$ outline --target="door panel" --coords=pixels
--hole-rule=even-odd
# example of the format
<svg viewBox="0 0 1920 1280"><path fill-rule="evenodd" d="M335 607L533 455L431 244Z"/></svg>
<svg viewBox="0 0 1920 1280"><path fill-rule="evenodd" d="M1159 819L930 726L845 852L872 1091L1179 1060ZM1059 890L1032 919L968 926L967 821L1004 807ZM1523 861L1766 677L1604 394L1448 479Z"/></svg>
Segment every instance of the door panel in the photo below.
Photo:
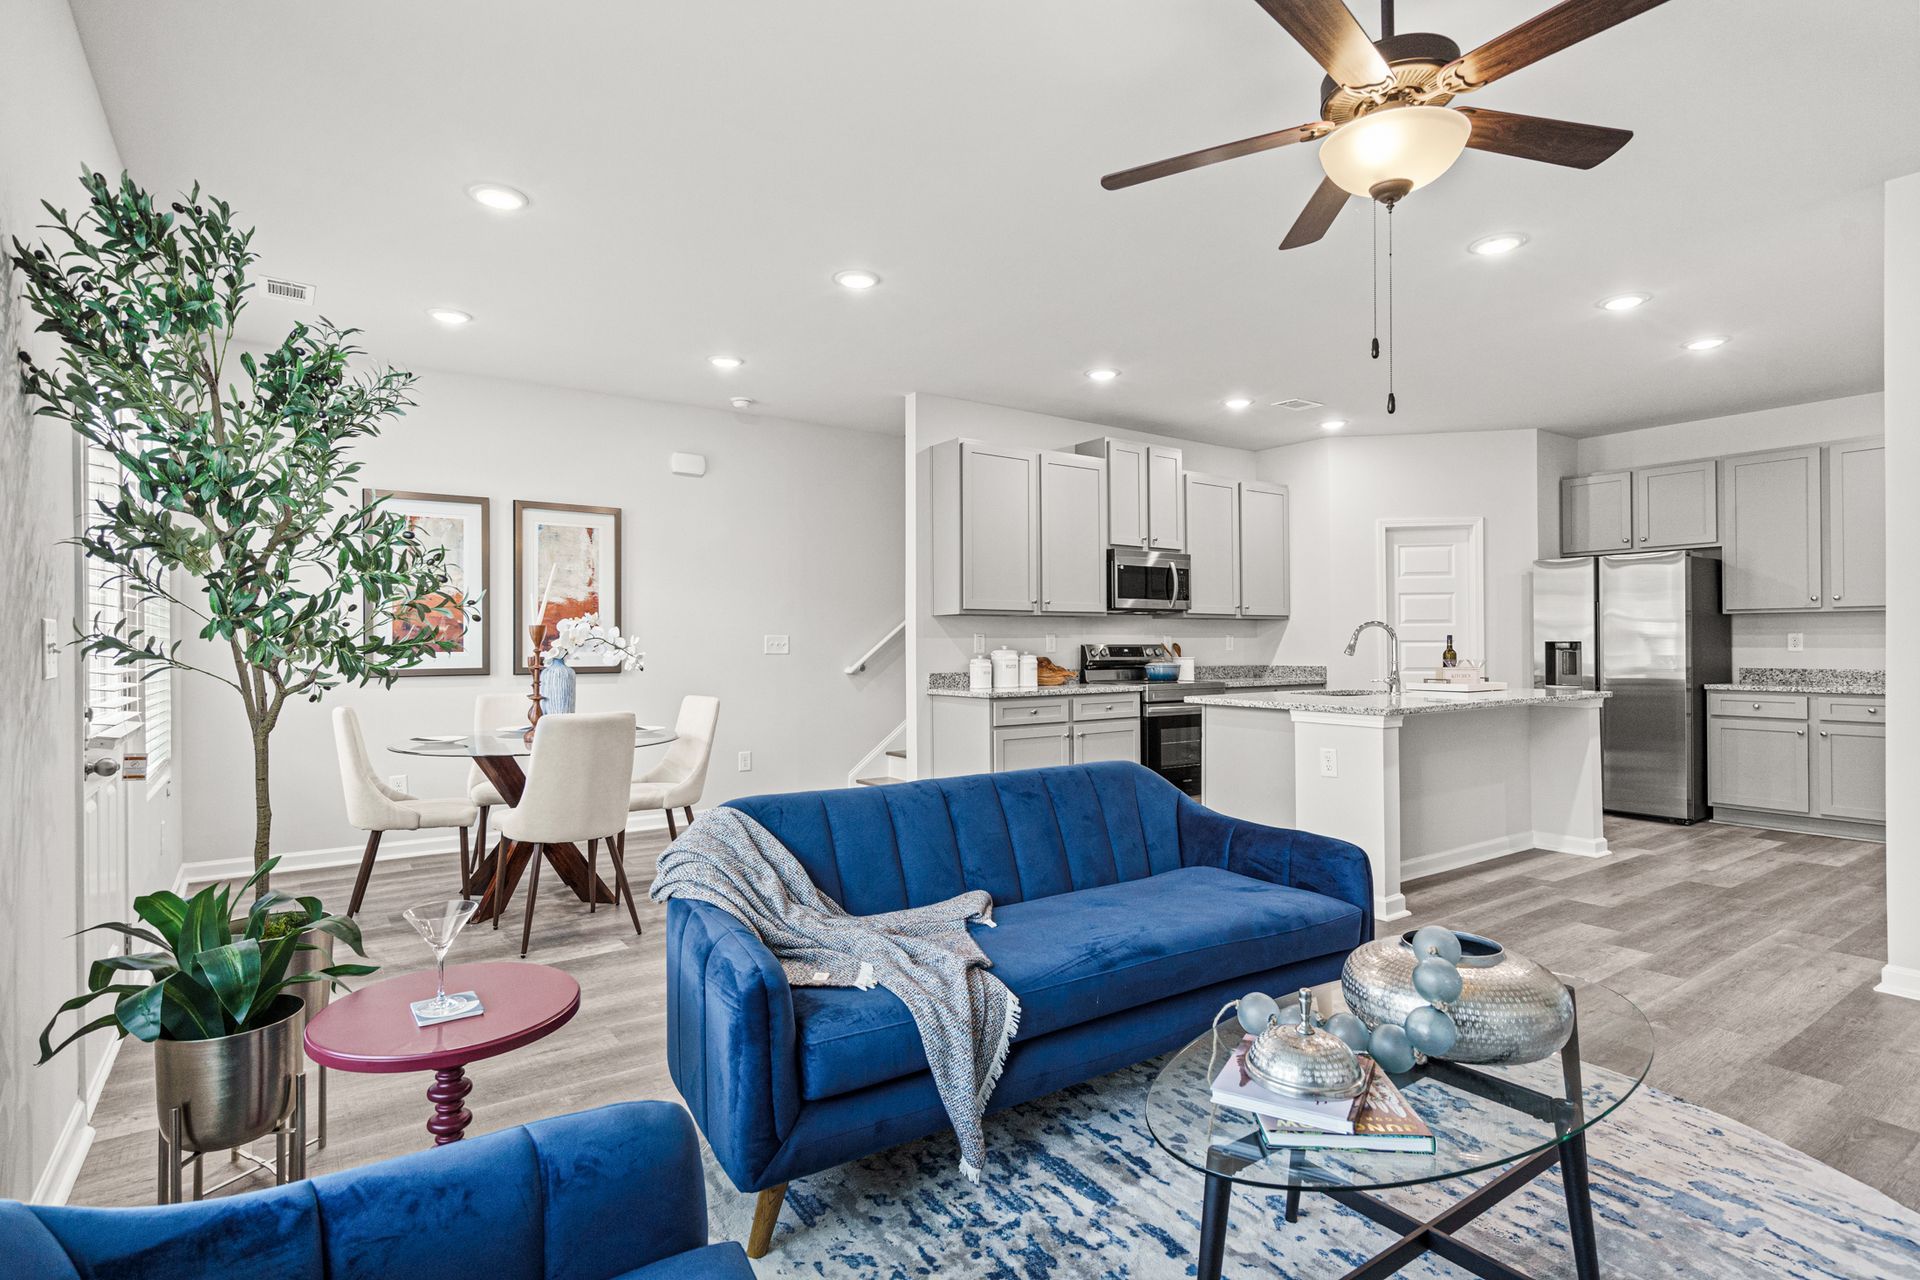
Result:
<svg viewBox="0 0 1920 1280"><path fill-rule="evenodd" d="M1147 458L1145 445L1111 439L1107 444L1109 541L1112 546L1148 548L1147 505Z"/></svg>
<svg viewBox="0 0 1920 1280"><path fill-rule="evenodd" d="M1187 517L1187 548L1191 561L1192 582L1190 613L1232 616L1237 610L1238 557L1237 553L1238 495L1236 482L1190 473L1184 475Z"/></svg>
<svg viewBox="0 0 1920 1280"><path fill-rule="evenodd" d="M1461 659L1484 663L1486 656L1481 622L1482 612L1472 530L1463 524L1390 528L1386 535L1388 586L1388 619L1399 635L1401 667L1411 674L1416 668L1439 668L1449 634Z"/></svg>
<svg viewBox="0 0 1920 1280"><path fill-rule="evenodd" d="M1071 762L1071 737L1067 724L1033 726L1029 728L1003 728L993 730L993 767L995 772L1023 769L1060 766Z"/></svg>
<svg viewBox="0 0 1920 1280"><path fill-rule="evenodd" d="M1037 453L967 444L962 448L962 606L967 609L1030 613L1037 605Z"/></svg>
<svg viewBox="0 0 1920 1280"><path fill-rule="evenodd" d="M102 921L128 919L133 893L129 883L130 838L126 783L120 775L124 765L124 738L89 742L84 755L89 769L84 776L82 794L82 924L89 925ZM121 936L107 931L82 934L82 960L87 964L125 950ZM91 1080L111 1039L94 1035L83 1040L80 1045L85 1068L84 1079ZM109 766L115 771L108 776L96 771Z"/></svg>
<svg viewBox="0 0 1920 1280"><path fill-rule="evenodd" d="M1810 754L1806 725L1780 721L1715 719L1710 724L1709 771L1709 799L1713 805L1808 814Z"/></svg>
<svg viewBox="0 0 1920 1280"><path fill-rule="evenodd" d="M1078 725L1073 729L1073 763L1083 764L1101 761L1124 761L1136 763L1140 761L1140 722L1137 717L1125 720L1095 722Z"/></svg>
<svg viewBox="0 0 1920 1280"><path fill-rule="evenodd" d="M1885 447L1879 444L1827 446L1828 607L1836 609L1885 609L1886 603Z"/></svg>
<svg viewBox="0 0 1920 1280"><path fill-rule="evenodd" d="M1040 460L1041 537L1040 542L1042 611L1060 613L1104 613L1106 608L1105 575L1105 468L1098 458L1075 454L1043 453Z"/></svg>
<svg viewBox="0 0 1920 1280"><path fill-rule="evenodd" d="M1151 550L1185 550L1184 526L1180 487L1183 453L1177 449L1153 446L1148 449L1148 491L1147 504Z"/></svg>
<svg viewBox="0 0 1920 1280"><path fill-rule="evenodd" d="M1724 528L1723 607L1726 611L1786 611L1820 609L1822 544L1821 523L1820 449L1811 448L1726 460L1723 513Z"/></svg>
<svg viewBox="0 0 1920 1280"><path fill-rule="evenodd" d="M1622 471L1564 478L1561 482L1561 555L1606 554L1631 549L1631 473Z"/></svg>
<svg viewBox="0 0 1920 1280"><path fill-rule="evenodd" d="M1817 816L1883 823L1886 819L1886 755L1884 726L1834 723L1820 726L1814 754L1814 796Z"/></svg>
<svg viewBox="0 0 1920 1280"><path fill-rule="evenodd" d="M1718 471L1716 462L1709 460L1633 471L1633 509L1637 525L1636 548L1645 549L1713 544L1718 538L1717 509Z"/></svg>
<svg viewBox="0 0 1920 1280"><path fill-rule="evenodd" d="M1244 481L1239 487L1239 535L1240 615L1250 617L1288 617L1290 609L1289 491L1284 487Z"/></svg>

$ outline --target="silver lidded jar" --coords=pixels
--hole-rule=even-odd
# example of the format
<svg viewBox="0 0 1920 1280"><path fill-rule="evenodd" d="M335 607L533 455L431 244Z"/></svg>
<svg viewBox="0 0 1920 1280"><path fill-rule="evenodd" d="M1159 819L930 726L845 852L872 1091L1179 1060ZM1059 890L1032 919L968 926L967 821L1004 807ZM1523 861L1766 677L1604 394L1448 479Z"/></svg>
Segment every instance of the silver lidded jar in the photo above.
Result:
<svg viewBox="0 0 1920 1280"><path fill-rule="evenodd" d="M1299 991L1299 1013L1290 1021L1277 1014L1270 1019L1268 1027L1254 1038L1245 1059L1248 1073L1263 1085L1282 1094L1299 1097L1327 1098L1356 1097L1365 1086L1365 1076L1351 1047L1314 1023L1311 990L1304 988Z"/></svg>
<svg viewBox="0 0 1920 1280"><path fill-rule="evenodd" d="M1458 999L1437 1005L1450 1015L1458 1029L1458 1039L1445 1058L1465 1064L1516 1064L1540 1060L1560 1050L1571 1033L1574 1021L1573 998L1561 980L1544 967L1478 935L1456 931L1463 952L1457 966L1463 985ZM1400 1025L1414 1009L1432 1003L1416 991L1412 978L1415 960L1410 933L1374 940L1351 952L1343 968L1341 983L1347 1006L1370 1030L1382 1024Z"/></svg>

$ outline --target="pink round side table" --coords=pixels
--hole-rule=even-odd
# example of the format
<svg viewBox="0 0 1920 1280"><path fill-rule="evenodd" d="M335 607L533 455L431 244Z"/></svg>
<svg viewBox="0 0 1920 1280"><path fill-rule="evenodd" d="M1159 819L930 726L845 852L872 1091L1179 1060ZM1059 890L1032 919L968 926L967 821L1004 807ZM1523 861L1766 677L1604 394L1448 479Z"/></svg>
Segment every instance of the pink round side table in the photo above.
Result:
<svg viewBox="0 0 1920 1280"><path fill-rule="evenodd" d="M417 1028L409 1005L435 995L435 971L427 970L373 982L343 997L337 997L307 1025L304 1038L307 1055L322 1066L352 1072L387 1073L433 1070L436 1079L426 1092L435 1112L426 1125L437 1146L460 1140L473 1117L463 1103L473 1086L464 1073L465 1065L535 1042L567 1023L579 1009L580 989L576 980L559 969L534 963L494 962L448 966L445 987L450 992L476 991L486 1011L478 1016Z"/></svg>

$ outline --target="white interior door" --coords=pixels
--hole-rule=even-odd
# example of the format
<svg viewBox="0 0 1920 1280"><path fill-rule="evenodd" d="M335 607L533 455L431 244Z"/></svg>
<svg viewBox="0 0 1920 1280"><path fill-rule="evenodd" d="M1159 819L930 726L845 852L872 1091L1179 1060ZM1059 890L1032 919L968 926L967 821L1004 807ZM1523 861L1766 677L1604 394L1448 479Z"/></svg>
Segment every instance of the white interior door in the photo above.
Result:
<svg viewBox="0 0 1920 1280"><path fill-rule="evenodd" d="M1381 521L1382 616L1393 625L1400 639L1400 664L1409 681L1419 678L1419 668L1439 668L1449 635L1460 659L1482 662L1486 659L1482 520Z"/></svg>

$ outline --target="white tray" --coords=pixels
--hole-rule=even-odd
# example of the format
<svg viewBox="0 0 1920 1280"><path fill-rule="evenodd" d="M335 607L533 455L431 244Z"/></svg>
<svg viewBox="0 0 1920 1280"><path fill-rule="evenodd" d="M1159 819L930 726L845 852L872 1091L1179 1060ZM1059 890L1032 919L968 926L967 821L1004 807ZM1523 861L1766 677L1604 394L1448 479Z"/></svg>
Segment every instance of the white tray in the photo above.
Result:
<svg viewBox="0 0 1920 1280"><path fill-rule="evenodd" d="M1410 691L1426 694L1467 695L1505 691L1508 687L1505 682L1494 682L1490 681L1470 684L1447 682L1436 682L1420 681L1411 686Z"/></svg>

